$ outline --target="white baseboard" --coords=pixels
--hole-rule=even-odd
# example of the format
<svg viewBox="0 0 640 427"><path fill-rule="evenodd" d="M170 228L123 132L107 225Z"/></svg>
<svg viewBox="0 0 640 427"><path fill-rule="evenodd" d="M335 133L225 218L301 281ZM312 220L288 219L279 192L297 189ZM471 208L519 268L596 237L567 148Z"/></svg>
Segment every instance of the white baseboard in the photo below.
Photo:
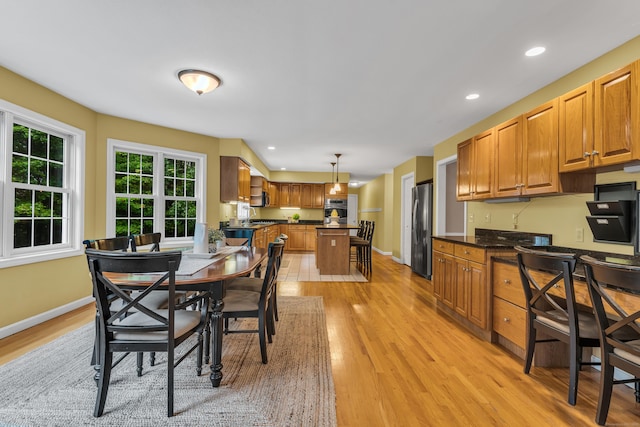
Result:
<svg viewBox="0 0 640 427"><path fill-rule="evenodd" d="M392 252L385 252L375 247L372 247L372 251L373 250L383 255L392 255Z"/></svg>
<svg viewBox="0 0 640 427"><path fill-rule="evenodd" d="M90 303L94 302L94 298L91 296L83 298L45 312L20 321L10 325L0 328L0 339L4 338L29 328L61 315Z"/></svg>

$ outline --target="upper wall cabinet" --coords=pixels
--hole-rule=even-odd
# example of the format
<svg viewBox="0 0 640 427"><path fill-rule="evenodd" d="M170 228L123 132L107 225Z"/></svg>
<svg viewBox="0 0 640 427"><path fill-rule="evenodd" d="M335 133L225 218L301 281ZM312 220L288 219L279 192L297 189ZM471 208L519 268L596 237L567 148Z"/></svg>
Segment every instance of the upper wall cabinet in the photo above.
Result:
<svg viewBox="0 0 640 427"><path fill-rule="evenodd" d="M250 187L251 183L250 168L248 164L238 157L220 156L220 202L231 202L235 201L246 202L250 202Z"/></svg>
<svg viewBox="0 0 640 427"><path fill-rule="evenodd" d="M594 150L593 107L593 81L563 95L559 99L559 172L569 172L587 169L593 166L592 162Z"/></svg>
<svg viewBox="0 0 640 427"><path fill-rule="evenodd" d="M640 159L640 139L640 113L638 81L638 77L640 62L637 61L625 67L601 77L595 81L595 150L592 154L594 167L621 163Z"/></svg>
<svg viewBox="0 0 640 427"><path fill-rule="evenodd" d="M557 100L552 100L523 115L523 145L522 168L522 179L520 184L521 194L526 195L558 192L558 108Z"/></svg>
<svg viewBox="0 0 640 427"><path fill-rule="evenodd" d="M476 136L458 145L458 179L457 196L458 200L477 200L489 198L493 196L494 183L493 185L495 149L493 129Z"/></svg>
<svg viewBox="0 0 640 427"><path fill-rule="evenodd" d="M495 127L496 160L495 167L495 197L511 197L520 195L520 189L522 181L522 115L503 123Z"/></svg>

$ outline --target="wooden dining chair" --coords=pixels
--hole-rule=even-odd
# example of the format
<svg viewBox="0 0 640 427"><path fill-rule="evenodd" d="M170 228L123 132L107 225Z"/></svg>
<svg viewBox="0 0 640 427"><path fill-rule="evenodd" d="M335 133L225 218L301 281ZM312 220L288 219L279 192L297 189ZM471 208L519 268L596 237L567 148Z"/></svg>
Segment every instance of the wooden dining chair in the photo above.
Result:
<svg viewBox="0 0 640 427"><path fill-rule="evenodd" d="M259 337L262 363L268 363L267 350L266 346L267 341L272 342L272 337L275 333L275 328L272 303L274 288L277 277L278 268L284 247L284 242L270 242L268 249L268 262L259 293L254 290L232 289L227 289L224 299L223 313L225 334L240 333L257 333ZM229 319L237 319L240 318L258 318L258 329L248 329L237 330L229 328Z"/></svg>
<svg viewBox="0 0 640 427"><path fill-rule="evenodd" d="M538 344L556 341L565 342L569 347L569 359L570 377L568 395L568 404L576 405L579 373L582 366L598 364L582 360L583 347L600 347L596 320L592 312L580 311L575 300L573 277L577 259L575 254L543 251L516 246L519 272L525 295L527 311L526 352L524 371L528 375L532 364L535 349ZM545 334L545 338L538 338L537 333Z"/></svg>
<svg viewBox="0 0 640 427"><path fill-rule="evenodd" d="M98 391L93 415L98 418L103 414L112 370L123 358L113 363L113 354L117 352L132 352L167 352L167 413L169 417L174 415L174 368L192 352L197 349L198 365L202 366L203 350L202 332L208 321L208 293L203 293L196 297L203 300L200 311L180 310L175 307L175 274L181 260L181 253L176 251L168 252L113 252L90 249L85 250L92 278L93 288L96 297L99 315L99 329L98 338L100 342ZM153 274L158 278L134 297L128 293L128 284L116 281L108 274ZM166 309L158 310L147 305L147 299L153 292L161 290L168 293L168 305ZM195 333L199 339L176 361L174 355L174 349ZM113 293L123 300L123 306L114 313L109 297Z"/></svg>
<svg viewBox="0 0 640 427"><path fill-rule="evenodd" d="M588 288L598 325L598 330L600 335L602 368L598 405L595 420L598 425L605 425L609 410L613 385L634 382L636 389L636 402L640 400L639 388L640 374L640 267L636 266L624 265L601 261L589 256L580 257L584 264ZM614 379L615 367L632 375L632 379Z"/></svg>

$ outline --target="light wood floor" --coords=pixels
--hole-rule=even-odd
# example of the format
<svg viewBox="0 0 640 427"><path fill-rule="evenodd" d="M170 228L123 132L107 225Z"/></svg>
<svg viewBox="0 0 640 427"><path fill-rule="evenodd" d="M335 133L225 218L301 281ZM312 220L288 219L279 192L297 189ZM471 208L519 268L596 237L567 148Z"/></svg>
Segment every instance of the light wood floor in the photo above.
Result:
<svg viewBox="0 0 640 427"><path fill-rule="evenodd" d="M566 403L568 377L566 369L533 368L530 375L523 375L521 361L497 346L478 340L434 310L434 301L428 289L429 282L387 257L374 253L373 273L370 282L283 282L279 284L279 293L283 295L322 295L324 299L332 359L333 376L336 389L338 425L343 427L381 426L593 426L598 395L599 373L588 367L581 373L577 406L573 407ZM27 351L92 320L94 310L90 306L0 341L0 364L17 357ZM607 425L640 425L640 405L635 403L632 390L623 386L616 386Z"/></svg>

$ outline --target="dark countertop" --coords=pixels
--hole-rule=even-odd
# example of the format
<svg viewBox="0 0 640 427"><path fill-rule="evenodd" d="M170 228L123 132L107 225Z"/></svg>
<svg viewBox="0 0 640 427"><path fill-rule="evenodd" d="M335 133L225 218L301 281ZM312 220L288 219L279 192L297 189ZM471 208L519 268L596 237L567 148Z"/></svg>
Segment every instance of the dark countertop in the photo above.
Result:
<svg viewBox="0 0 640 427"><path fill-rule="evenodd" d="M481 247L485 249L514 247L518 245L527 246L533 246L550 245L552 241L551 234L521 232L502 230L476 229L476 236L449 236L447 235L433 236L433 238L441 239L447 241Z"/></svg>
<svg viewBox="0 0 640 427"><path fill-rule="evenodd" d="M556 246L545 246L541 247L536 247L531 249L543 250L551 252L575 253L578 257L574 274L574 279L585 280L585 276L583 263L579 259L581 256L588 255L598 260L626 265L640 266L640 258L636 256L595 251ZM511 256L496 256L492 257L493 261L513 265L517 265L517 259L515 255Z"/></svg>
<svg viewBox="0 0 640 427"><path fill-rule="evenodd" d="M301 220L297 223L290 223L286 220L279 220L262 219L253 221L248 225L230 226L228 221L220 222L220 228L237 229L243 229L247 228L254 229L258 229L275 225L287 224L294 225L322 225L324 221L320 220Z"/></svg>
<svg viewBox="0 0 640 427"><path fill-rule="evenodd" d="M316 226L316 229L359 229L360 227L356 225L344 224L333 225L329 224L320 224Z"/></svg>

